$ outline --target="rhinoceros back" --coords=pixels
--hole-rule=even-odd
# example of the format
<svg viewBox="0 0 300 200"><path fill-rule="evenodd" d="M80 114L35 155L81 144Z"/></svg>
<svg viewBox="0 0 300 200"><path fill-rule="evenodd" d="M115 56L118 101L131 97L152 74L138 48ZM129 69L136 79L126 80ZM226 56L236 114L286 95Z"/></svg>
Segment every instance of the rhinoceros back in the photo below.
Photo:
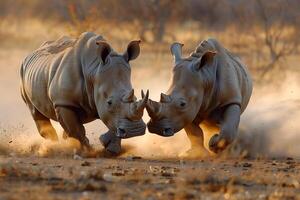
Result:
<svg viewBox="0 0 300 200"><path fill-rule="evenodd" d="M218 81L220 86L219 95L221 99L220 100L221 105L231 104L232 103L240 105L242 113L245 110L249 102L252 92L252 80L247 68L245 64L241 61L239 57L235 55L228 50L223 47L219 42L214 39L209 39L209 43L213 44L219 53L220 51L218 66Z"/></svg>
<svg viewBox="0 0 300 200"><path fill-rule="evenodd" d="M56 101L63 100L66 105L70 101L70 105L75 104L81 104L77 101L84 101L86 95L83 94L84 81L82 75L82 67L81 56L85 54L83 53L90 50L86 47L87 40L93 37L100 37L93 33L84 33L79 38L75 39L65 36L55 41L49 41L44 43L36 50L25 58L22 64L20 72L21 72L21 89L22 95L26 102L31 104L45 116L52 119L56 119L55 110L54 111ZM64 99L64 94L66 90L73 90L72 94L75 96L70 99L72 100ZM69 80L73 80L72 84L65 83ZM90 51L95 51L96 46L92 46L95 48ZM50 96L54 92L54 97ZM76 87L78 91L74 91Z"/></svg>
<svg viewBox="0 0 300 200"><path fill-rule="evenodd" d="M216 60L213 67L215 72L215 77L209 77L210 79L214 79L214 85L212 90L207 101L207 106L206 110L210 111L231 104L238 104L241 108L242 113L247 106L251 96L252 92L252 82L251 77L246 67L239 58L223 47L217 40L213 39L209 39L201 42L199 46L196 49L191 55L192 58L198 58L202 56L204 52L209 51L213 51L217 52L214 60Z"/></svg>
<svg viewBox="0 0 300 200"><path fill-rule="evenodd" d="M51 78L50 76L51 68L51 64L56 61L57 63L61 59L64 50L74 44L74 40L64 37L56 41L52 42L48 42L44 43L41 47L26 57L22 64L21 71L22 86L21 87L23 96L26 102L31 104L47 117L51 118L55 118L55 114L52 103L48 96L48 89ZM54 70L54 68L51 69Z"/></svg>

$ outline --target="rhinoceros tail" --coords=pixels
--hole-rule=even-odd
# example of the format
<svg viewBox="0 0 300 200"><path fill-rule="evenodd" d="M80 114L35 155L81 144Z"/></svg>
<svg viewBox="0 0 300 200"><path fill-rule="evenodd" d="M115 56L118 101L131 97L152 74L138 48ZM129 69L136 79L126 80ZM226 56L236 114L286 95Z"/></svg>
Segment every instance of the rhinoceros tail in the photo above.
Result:
<svg viewBox="0 0 300 200"><path fill-rule="evenodd" d="M21 96L24 102L26 103L26 100L23 87L24 83L23 85L23 80L24 74L23 76L24 73L23 64L22 62L20 69L20 88Z"/></svg>
<svg viewBox="0 0 300 200"><path fill-rule="evenodd" d="M23 79L24 70L23 67L23 62L22 62L19 73L20 73L20 77L22 81Z"/></svg>

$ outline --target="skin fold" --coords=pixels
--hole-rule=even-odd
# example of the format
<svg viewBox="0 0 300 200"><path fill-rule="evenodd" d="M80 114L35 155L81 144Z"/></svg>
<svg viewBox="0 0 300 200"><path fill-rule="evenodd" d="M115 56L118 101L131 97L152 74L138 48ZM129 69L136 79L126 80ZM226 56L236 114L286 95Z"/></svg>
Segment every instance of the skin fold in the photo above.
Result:
<svg viewBox="0 0 300 200"><path fill-rule="evenodd" d="M146 108L151 118L147 125L150 132L166 137L172 136L183 128L186 132L191 144L191 149L186 152L186 156L193 157L206 156L209 152L204 148L203 133L200 127L201 123L211 124L220 128L220 133L213 136L209 142L209 147L211 151L218 153L222 151L233 142L237 135L240 118L240 116L245 109L250 99L252 91L252 81L249 73L246 67L239 58L231 53L226 49L215 39L209 39L201 42L194 52L187 58L181 58L181 50L183 45L179 43L172 44L171 48L171 52L174 57L174 62L173 75L171 85L166 94L162 94L159 102L154 101L149 99Z"/></svg>
<svg viewBox="0 0 300 200"><path fill-rule="evenodd" d="M55 41L50 41L45 43L35 51L26 57L22 64L20 72L21 78L21 94L31 113L41 136L47 139L56 141L58 138L55 130L51 124L50 119L58 121L64 130L64 137L72 137L78 139L83 147L90 148L89 140L86 136L83 124L97 119L101 119L108 129L107 133L100 137L100 141L109 152L117 154L121 152L121 139L142 135L145 133L146 126L142 119L143 111L146 105L148 98L148 92L142 100L137 101L131 83L131 70L129 61L137 58L140 52L139 41L133 41L129 43L126 51L122 54L117 54L101 36L88 32L82 34L76 39L67 37L63 37Z"/></svg>

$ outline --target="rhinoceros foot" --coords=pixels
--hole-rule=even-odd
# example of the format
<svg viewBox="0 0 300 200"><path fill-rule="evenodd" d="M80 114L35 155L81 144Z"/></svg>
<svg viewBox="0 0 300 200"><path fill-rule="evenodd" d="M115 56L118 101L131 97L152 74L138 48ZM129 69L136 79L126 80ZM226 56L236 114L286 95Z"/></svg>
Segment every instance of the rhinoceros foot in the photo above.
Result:
<svg viewBox="0 0 300 200"><path fill-rule="evenodd" d="M179 155L180 158L189 159L196 159L209 157L209 151L207 150L203 147L193 147L188 150L180 154Z"/></svg>
<svg viewBox="0 0 300 200"><path fill-rule="evenodd" d="M117 155L121 153L121 139L117 137L110 131L108 131L108 132L100 136L99 139L101 143L104 147L106 151L113 155Z"/></svg>
<svg viewBox="0 0 300 200"><path fill-rule="evenodd" d="M108 132L109 133L102 134L99 138L101 144L106 148L112 140L113 138L113 136Z"/></svg>
<svg viewBox="0 0 300 200"><path fill-rule="evenodd" d="M120 139L117 141L115 140L109 143L109 145L105 148L106 150L107 151L113 155L119 155L121 152L121 139Z"/></svg>
<svg viewBox="0 0 300 200"><path fill-rule="evenodd" d="M220 134L216 134L210 139L209 144L209 149L213 152L217 154L225 150L226 148L230 143L229 141L222 137L221 136Z"/></svg>

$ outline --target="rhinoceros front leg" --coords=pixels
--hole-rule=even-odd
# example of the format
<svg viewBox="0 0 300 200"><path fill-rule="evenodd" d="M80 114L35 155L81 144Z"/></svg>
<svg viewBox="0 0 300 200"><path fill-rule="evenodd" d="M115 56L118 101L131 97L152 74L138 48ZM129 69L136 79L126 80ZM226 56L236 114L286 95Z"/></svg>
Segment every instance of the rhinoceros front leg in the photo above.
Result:
<svg viewBox="0 0 300 200"><path fill-rule="evenodd" d="M218 153L222 151L229 145L234 141L238 133L238 128L240 119L241 109L240 111L240 106L236 104L232 104L227 107L223 113L222 119L221 121L220 134L216 134L211 138L209 142L209 146L210 150L216 153Z"/></svg>
<svg viewBox="0 0 300 200"><path fill-rule="evenodd" d="M180 157L193 158L207 157L209 154L209 152L205 149L204 145L204 141L203 132L201 128L196 124L192 123L184 127L184 131L185 130L190 141L191 148L187 151L182 154L180 154Z"/></svg>
<svg viewBox="0 0 300 200"><path fill-rule="evenodd" d="M91 149L88 138L85 135L85 129L77 114L73 109L64 107L56 107L55 109L57 117L58 120L62 127L63 127L64 131L68 136L68 137L72 137L80 141L81 145L85 148Z"/></svg>
<svg viewBox="0 0 300 200"><path fill-rule="evenodd" d="M99 139L101 143L105 148L107 151L115 155L120 154L121 150L121 139L117 137L113 131L110 130L104 134L102 134L99 138Z"/></svg>

